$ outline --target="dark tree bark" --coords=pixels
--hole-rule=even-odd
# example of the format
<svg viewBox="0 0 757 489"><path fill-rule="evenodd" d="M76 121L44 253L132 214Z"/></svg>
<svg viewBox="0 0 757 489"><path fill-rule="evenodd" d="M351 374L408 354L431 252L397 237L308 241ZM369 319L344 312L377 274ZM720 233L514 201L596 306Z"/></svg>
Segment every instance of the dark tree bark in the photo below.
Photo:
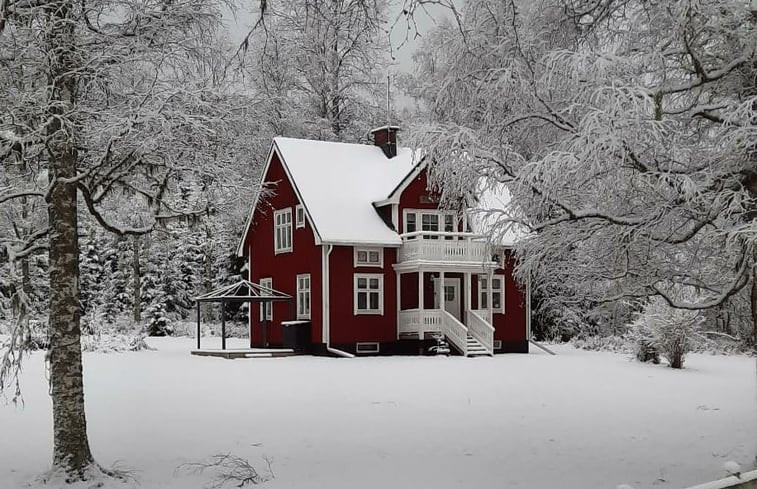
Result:
<svg viewBox="0 0 757 489"><path fill-rule="evenodd" d="M755 263L752 268L752 285L750 293L750 300L752 320L752 346L755 351L757 351L757 263ZM754 257L757 261L757 256ZM757 253L753 254L757 255Z"/></svg>
<svg viewBox="0 0 757 489"><path fill-rule="evenodd" d="M53 469L63 469L71 481L86 478L88 469L94 465L87 436L82 369L81 334L78 301L79 277L77 219L77 189L74 181L65 181L76 177L77 155L75 145L75 126L67 115L76 106L76 73L78 68L72 3L68 0L56 0L46 5L46 19L45 40L49 63L48 91L49 95L47 141L51 187L47 203L50 229L49 244L50 272L50 306L49 313L50 347L49 351L51 392L53 407L53 428L54 440Z"/></svg>

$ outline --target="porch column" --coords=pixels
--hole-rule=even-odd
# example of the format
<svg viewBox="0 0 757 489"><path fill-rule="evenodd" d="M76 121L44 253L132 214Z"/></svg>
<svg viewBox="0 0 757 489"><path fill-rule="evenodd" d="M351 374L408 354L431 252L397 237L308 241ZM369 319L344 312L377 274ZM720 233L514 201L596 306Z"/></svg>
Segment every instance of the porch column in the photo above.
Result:
<svg viewBox="0 0 757 489"><path fill-rule="evenodd" d="M493 306L492 302L493 276L493 269L489 267L488 274L487 300L487 302L489 313L489 318L490 324L493 324Z"/></svg>
<svg viewBox="0 0 757 489"><path fill-rule="evenodd" d="M465 317L467 320L467 312L471 310L472 300L471 302L472 292L471 288L472 282L471 277L471 273L467 272L464 276L465 283L464 288L465 286Z"/></svg>
<svg viewBox="0 0 757 489"><path fill-rule="evenodd" d="M444 270L440 270L439 286L436 293L438 301L439 301L438 308L444 311L445 307L445 296L444 292L445 274Z"/></svg>
<svg viewBox="0 0 757 489"><path fill-rule="evenodd" d="M419 305L418 303L419 315L419 339L423 340L425 336L425 318L423 317L424 305L424 289L423 285L424 279L424 273L422 269L418 271L419 280L418 284L419 288L418 295Z"/></svg>

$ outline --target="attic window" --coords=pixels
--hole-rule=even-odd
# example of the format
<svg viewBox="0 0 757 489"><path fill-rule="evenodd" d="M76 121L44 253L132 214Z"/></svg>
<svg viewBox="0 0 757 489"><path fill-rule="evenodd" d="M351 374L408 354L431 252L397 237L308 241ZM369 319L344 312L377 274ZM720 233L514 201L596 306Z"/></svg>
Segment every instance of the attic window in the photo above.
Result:
<svg viewBox="0 0 757 489"><path fill-rule="evenodd" d="M304 228L305 226L305 218L304 209L302 205L297 205L296 208L296 228Z"/></svg>

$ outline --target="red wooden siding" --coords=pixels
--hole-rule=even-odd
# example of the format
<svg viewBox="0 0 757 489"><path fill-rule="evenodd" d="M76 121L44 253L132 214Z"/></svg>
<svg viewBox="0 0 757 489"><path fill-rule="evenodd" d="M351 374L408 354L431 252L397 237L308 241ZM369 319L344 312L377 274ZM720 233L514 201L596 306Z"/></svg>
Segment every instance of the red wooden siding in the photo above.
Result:
<svg viewBox="0 0 757 489"><path fill-rule="evenodd" d="M396 277L391 264L395 263L396 251L392 248L383 248L384 263L383 268L375 267L354 267L354 248L347 246L334 246L330 256L330 342L336 344L360 342L388 342L396 340ZM354 315L354 273L382 274L384 278L383 315Z"/></svg>
<svg viewBox="0 0 757 489"><path fill-rule="evenodd" d="M273 308L273 324L269 327L268 341L273 346L282 344L282 332L281 321L296 320L296 275L310 273L311 285L311 338L314 343L321 343L322 327L321 315L322 311L321 290L322 286L321 263L321 248L315 244L314 232L306 218L305 228L296 228L296 206L299 202L293 188L275 152L264 180L266 182L278 182L272 187L276 193L265 202L259 203L253 214L254 221L249 234L246 238L245 249L252 247L250 259L250 280L255 283L259 283L261 278L272 278L274 289L287 293L293 297L292 302L275 302ZM274 233L273 212L288 207L292 207L293 251L276 255L274 251ZM252 330L252 342L254 346L262 346L262 332L259 315L260 309L257 304L251 304L250 319Z"/></svg>
<svg viewBox="0 0 757 489"><path fill-rule="evenodd" d="M498 269L496 273L505 274L505 315L495 314L495 332L494 337L496 340L509 341L527 341L526 320L526 299L524 291L520 289L513 276L513 272L515 261L512 251L504 250L504 269Z"/></svg>

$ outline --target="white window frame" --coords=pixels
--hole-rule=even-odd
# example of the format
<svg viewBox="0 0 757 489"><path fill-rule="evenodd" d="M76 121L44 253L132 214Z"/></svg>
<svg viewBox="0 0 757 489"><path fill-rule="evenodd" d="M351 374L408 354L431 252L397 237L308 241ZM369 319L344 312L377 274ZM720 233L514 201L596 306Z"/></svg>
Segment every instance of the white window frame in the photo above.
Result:
<svg viewBox="0 0 757 489"><path fill-rule="evenodd" d="M384 278L383 274L376 274L356 273L354 274L353 291L353 309L354 315L384 315ZM378 293L378 309L358 309L358 297L360 293L367 293L366 301L366 305L370 306L370 293ZM358 283L359 279L366 279L368 282L372 279L378 279L378 289L358 289Z"/></svg>
<svg viewBox="0 0 757 489"><path fill-rule="evenodd" d="M295 208L295 213L296 227L297 229L304 228L305 226L305 216L304 207L301 205L297 205Z"/></svg>
<svg viewBox="0 0 757 489"><path fill-rule="evenodd" d="M493 298L495 293L500 293L500 308L492 308L492 313L505 314L505 276L502 274L492 274L492 280L500 280L500 286L499 290L492 290L492 303L494 302ZM486 279L488 285L488 275L479 276L479 285L478 289L479 293L479 310L489 310L489 307L481 307L487 296L488 288L483 288L483 283Z"/></svg>
<svg viewBox="0 0 757 489"><path fill-rule="evenodd" d="M377 342L357 342L356 345L356 353L380 353L380 344Z"/></svg>
<svg viewBox="0 0 757 489"><path fill-rule="evenodd" d="M310 274L298 274L296 277L296 282L297 296L296 294L297 319L311 319L311 278Z"/></svg>
<svg viewBox="0 0 757 489"><path fill-rule="evenodd" d="M274 250L275 254L290 252L293 250L292 214L292 208L290 207L283 209L274 211ZM280 228L286 236L288 233L289 243L280 243L278 239L278 232ZM288 222L279 223L279 221L281 216L288 216ZM289 246L281 246L287 244Z"/></svg>
<svg viewBox="0 0 757 489"><path fill-rule="evenodd" d="M354 267L374 267L383 268L383 248L370 248L364 247L362 248L354 248ZM378 262L373 262L367 261L363 262L359 261L358 255L362 252L365 252L368 259L371 253L378 253Z"/></svg>
<svg viewBox="0 0 757 489"><path fill-rule="evenodd" d="M261 301L260 306L259 318L260 322L267 320L272 322L273 318L273 301L267 301L265 302ZM274 288L273 287L273 281L271 277L267 277L265 278L261 278L259 282L260 286L270 289Z"/></svg>
<svg viewBox="0 0 757 489"><path fill-rule="evenodd" d="M415 232L422 232L423 220L423 215L434 215L438 216L439 231L429 231L432 232L460 232L461 226L456 211L446 211L431 209L403 209L403 220L402 233L408 233L407 224L408 219L407 218L408 214L414 214L416 227ZM448 216L452 216L453 222L453 231L445 231L446 217Z"/></svg>

